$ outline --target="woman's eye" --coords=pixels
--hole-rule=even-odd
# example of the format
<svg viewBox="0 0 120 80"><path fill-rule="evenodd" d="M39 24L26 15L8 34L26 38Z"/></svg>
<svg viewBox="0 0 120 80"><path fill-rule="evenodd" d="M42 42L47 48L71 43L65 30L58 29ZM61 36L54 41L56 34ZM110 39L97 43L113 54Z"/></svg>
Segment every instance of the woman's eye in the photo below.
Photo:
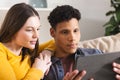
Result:
<svg viewBox="0 0 120 80"><path fill-rule="evenodd" d="M28 29L25 31L32 31L32 29Z"/></svg>

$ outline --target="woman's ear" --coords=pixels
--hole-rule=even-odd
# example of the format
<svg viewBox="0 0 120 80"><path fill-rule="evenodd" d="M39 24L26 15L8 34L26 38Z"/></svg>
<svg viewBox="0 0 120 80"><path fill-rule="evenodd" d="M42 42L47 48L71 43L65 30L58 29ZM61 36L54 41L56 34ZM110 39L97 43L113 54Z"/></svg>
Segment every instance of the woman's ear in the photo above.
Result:
<svg viewBox="0 0 120 80"><path fill-rule="evenodd" d="M50 29L50 34L54 39L55 35L55 29L51 28Z"/></svg>

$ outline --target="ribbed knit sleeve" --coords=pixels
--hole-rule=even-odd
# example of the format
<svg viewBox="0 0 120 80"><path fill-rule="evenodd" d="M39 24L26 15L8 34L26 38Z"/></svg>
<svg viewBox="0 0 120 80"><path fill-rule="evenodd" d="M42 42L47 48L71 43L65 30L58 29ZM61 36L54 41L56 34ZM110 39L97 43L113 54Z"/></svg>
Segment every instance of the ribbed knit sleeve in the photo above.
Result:
<svg viewBox="0 0 120 80"><path fill-rule="evenodd" d="M55 47L56 49L55 45L55 41L52 39L44 43L40 44L39 49L40 51L38 52L40 52L45 49L52 51L55 51Z"/></svg>

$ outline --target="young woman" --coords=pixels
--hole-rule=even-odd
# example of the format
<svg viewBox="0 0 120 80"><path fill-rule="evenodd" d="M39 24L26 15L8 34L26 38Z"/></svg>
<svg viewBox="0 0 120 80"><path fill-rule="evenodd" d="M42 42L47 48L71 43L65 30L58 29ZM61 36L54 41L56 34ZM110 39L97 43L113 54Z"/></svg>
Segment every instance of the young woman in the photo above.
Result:
<svg viewBox="0 0 120 80"><path fill-rule="evenodd" d="M40 26L40 19L39 15L36 10L29 5L28 5L24 3L18 3L20 4L16 4L10 8L5 18L1 27L0 34L0 80L39 80L43 78L44 74L50 66L51 65L50 58L49 56L39 53L38 33ZM41 48L42 50L43 48L48 45L42 45ZM46 43L49 44L49 43L50 42Z"/></svg>

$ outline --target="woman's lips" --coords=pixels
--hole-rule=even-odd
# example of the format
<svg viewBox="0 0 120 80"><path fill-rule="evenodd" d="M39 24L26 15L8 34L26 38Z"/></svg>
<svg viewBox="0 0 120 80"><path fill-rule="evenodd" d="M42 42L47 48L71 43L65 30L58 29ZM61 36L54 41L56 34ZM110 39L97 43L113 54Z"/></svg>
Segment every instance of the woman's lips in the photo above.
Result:
<svg viewBox="0 0 120 80"><path fill-rule="evenodd" d="M30 41L31 44L34 45L36 44L36 41Z"/></svg>

